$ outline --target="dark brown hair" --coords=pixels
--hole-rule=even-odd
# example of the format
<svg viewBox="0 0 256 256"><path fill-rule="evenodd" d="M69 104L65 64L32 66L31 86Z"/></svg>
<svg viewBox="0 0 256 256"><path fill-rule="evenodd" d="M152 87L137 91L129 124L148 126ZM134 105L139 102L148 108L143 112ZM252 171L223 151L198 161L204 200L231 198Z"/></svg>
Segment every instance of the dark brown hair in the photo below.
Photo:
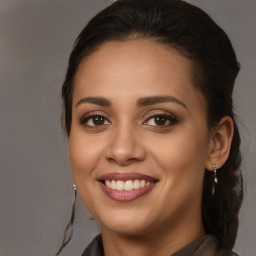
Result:
<svg viewBox="0 0 256 256"><path fill-rule="evenodd" d="M214 196L212 196L213 172L205 171L204 188L202 198L202 216L206 233L215 235L218 239L222 248L228 250L233 248L237 234L238 224L238 214L243 198L243 186L240 168L241 157L240 152L240 137L233 112L232 93L235 80L240 68L234 50L228 37L222 29L202 10L182 0L118 0L93 18L82 31L75 42L69 61L66 77L62 88L63 106L63 123L68 137L71 131L73 82L79 65L82 59L89 55L106 42L113 41L124 41L133 38L146 38L154 40L175 49L181 54L191 60L193 64L194 85L206 98L208 106L207 113L209 127L215 127L223 116L230 116L234 121L234 135L228 160L218 171L218 182Z"/></svg>

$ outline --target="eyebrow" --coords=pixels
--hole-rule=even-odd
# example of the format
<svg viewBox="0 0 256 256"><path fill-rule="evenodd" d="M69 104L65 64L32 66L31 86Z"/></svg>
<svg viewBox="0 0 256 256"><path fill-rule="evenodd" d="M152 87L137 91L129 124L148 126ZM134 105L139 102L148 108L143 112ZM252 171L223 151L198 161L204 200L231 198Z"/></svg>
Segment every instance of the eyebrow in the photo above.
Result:
<svg viewBox="0 0 256 256"><path fill-rule="evenodd" d="M78 101L77 105L76 103L76 107L77 107L82 104L85 103L90 103L102 106L106 106L107 107L111 105L111 102L105 98L99 97L85 97Z"/></svg>
<svg viewBox="0 0 256 256"><path fill-rule="evenodd" d="M159 103L172 102L180 105L186 109L187 109L187 107L183 102L172 96L151 96L153 97L148 97L140 98L137 103L138 106L140 107L152 105Z"/></svg>
<svg viewBox="0 0 256 256"><path fill-rule="evenodd" d="M137 102L137 106L141 107L153 105L159 103L172 102L180 105L186 109L187 109L187 107L183 102L172 96L148 96L150 97L146 97L140 98ZM76 107L77 107L82 104L86 103L90 103L101 106L107 107L111 106L111 101L108 100L108 99L101 97L85 97L78 101L77 105L76 103Z"/></svg>

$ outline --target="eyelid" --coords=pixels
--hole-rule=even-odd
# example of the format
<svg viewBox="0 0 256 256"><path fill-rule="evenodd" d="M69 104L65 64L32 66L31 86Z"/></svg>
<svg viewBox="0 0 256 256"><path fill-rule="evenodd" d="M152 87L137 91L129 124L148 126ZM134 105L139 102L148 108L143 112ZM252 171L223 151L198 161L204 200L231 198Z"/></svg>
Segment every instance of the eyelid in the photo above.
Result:
<svg viewBox="0 0 256 256"><path fill-rule="evenodd" d="M175 119L177 119L177 116L174 114L168 111L164 110L155 110L151 111L145 115L144 114L144 119L146 120L153 117L158 116L164 116L169 117Z"/></svg>
<svg viewBox="0 0 256 256"><path fill-rule="evenodd" d="M160 116L165 117L170 123L171 124L160 126L162 125L155 125L156 128L166 128L176 124L178 122L178 118L174 114L169 112L170 111L156 110L154 111L152 111L148 114L144 116L145 120L144 122L143 120L143 124L146 125L148 124L145 123L149 122L150 119ZM153 125L149 125L149 126L155 127Z"/></svg>
<svg viewBox="0 0 256 256"><path fill-rule="evenodd" d="M103 127L112 124L111 119L108 114L105 113L101 111L92 111L83 115L80 119L80 124L88 127L89 128L95 129L96 128L100 129L100 127ZM170 123L169 125L163 126L162 127L162 128L171 126L177 123L178 121L178 119L176 115L168 111L164 110L154 110L147 113L145 114L143 118L144 120L142 124L146 126L146 122L155 117L161 116L166 118ZM110 124L96 125L94 126L90 125L86 125L86 122L90 119L98 116L102 117ZM161 127L160 124L159 127ZM154 125L149 125L152 126Z"/></svg>
<svg viewBox="0 0 256 256"><path fill-rule="evenodd" d="M92 111L90 112L89 112L83 115L80 119L80 124L84 125L86 120L90 120L88 119L98 116L102 117L106 120L111 124L110 117L105 113L100 112L102 111ZM94 126L89 126L92 127Z"/></svg>

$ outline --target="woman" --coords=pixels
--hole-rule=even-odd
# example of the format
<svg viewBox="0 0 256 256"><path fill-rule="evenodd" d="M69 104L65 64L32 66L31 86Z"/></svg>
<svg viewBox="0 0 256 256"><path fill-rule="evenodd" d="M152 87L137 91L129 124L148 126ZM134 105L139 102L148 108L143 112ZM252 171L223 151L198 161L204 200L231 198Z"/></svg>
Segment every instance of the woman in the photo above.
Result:
<svg viewBox="0 0 256 256"><path fill-rule="evenodd" d="M235 255L232 251L237 233L238 223L238 215L243 195L242 179L240 171L240 139L232 108L232 91L239 67L233 48L226 34L203 11L192 5L180 0L119 0L98 14L91 20L78 37L71 55L65 81L62 90L64 106L63 118L69 141L70 154L75 184L74 188L87 208L100 223L101 235L95 238L82 255L224 255ZM58 254L70 239L65 236ZM74 212L67 228L73 223Z"/></svg>

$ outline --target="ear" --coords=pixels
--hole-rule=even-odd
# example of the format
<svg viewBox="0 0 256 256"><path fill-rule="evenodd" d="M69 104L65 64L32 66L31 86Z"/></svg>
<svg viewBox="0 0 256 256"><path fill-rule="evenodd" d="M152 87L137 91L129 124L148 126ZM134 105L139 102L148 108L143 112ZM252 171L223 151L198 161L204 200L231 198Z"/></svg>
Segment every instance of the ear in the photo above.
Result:
<svg viewBox="0 0 256 256"><path fill-rule="evenodd" d="M234 126L232 118L228 116L224 116L213 130L211 135L211 139L210 144L209 153L206 165L206 169L211 171L213 169L212 165L214 164L218 168L222 167L227 160L229 156L230 149L233 136L234 132Z"/></svg>

